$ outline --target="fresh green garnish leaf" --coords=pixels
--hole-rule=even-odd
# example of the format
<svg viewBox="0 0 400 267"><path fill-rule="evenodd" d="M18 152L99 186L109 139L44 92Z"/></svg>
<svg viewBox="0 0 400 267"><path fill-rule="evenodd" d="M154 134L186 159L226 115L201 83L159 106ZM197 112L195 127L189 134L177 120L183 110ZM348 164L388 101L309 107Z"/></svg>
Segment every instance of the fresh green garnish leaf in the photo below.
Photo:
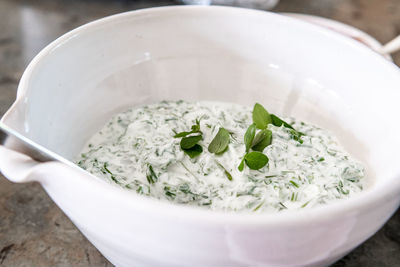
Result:
<svg viewBox="0 0 400 267"><path fill-rule="evenodd" d="M238 170L242 172L244 168L245 158L243 158L238 167Z"/></svg>
<svg viewBox="0 0 400 267"><path fill-rule="evenodd" d="M183 149L184 153L188 155L190 158L194 158L198 156L203 152L203 147L198 144L195 145L189 149Z"/></svg>
<svg viewBox="0 0 400 267"><path fill-rule="evenodd" d="M259 131L253 140L251 148L255 151L257 151L262 152L265 148L271 144L272 138L272 133L271 131L267 129L262 129L264 130Z"/></svg>
<svg viewBox="0 0 400 267"><path fill-rule="evenodd" d="M219 154L223 152L227 149L230 139L230 132L225 129L221 127L218 132L217 134L211 142L208 147L208 151L211 153Z"/></svg>
<svg viewBox="0 0 400 267"><path fill-rule="evenodd" d="M270 114L272 123L273 125L279 127L283 125L284 127L289 128L294 130L294 128L288 123L284 121L275 115L274 114Z"/></svg>
<svg viewBox="0 0 400 267"><path fill-rule="evenodd" d="M191 126L192 132L193 133L200 132L200 120L196 119L196 124Z"/></svg>
<svg viewBox="0 0 400 267"><path fill-rule="evenodd" d="M150 184L155 184L153 183L157 182L158 178L153 169L152 165L148 164L148 170L146 176L147 180L149 183Z"/></svg>
<svg viewBox="0 0 400 267"><path fill-rule="evenodd" d="M191 126L191 131L189 132L184 132L176 133L176 131L173 132L175 133L174 138L176 138L183 137L180 142L180 146L181 148L184 152L186 154L191 158L192 158L196 157L202 153L203 149L198 143L202 138L202 133L200 129L200 120L196 119L196 124ZM197 135L187 137L187 135L193 134L197 133L199 134Z"/></svg>
<svg viewBox="0 0 400 267"><path fill-rule="evenodd" d="M186 136L194 133L198 133L202 134L202 132L200 130L200 120L196 119L196 124L191 126L191 131L189 132L185 131L178 133L174 130L175 136L174 134L174 138L186 137Z"/></svg>
<svg viewBox="0 0 400 267"><path fill-rule="evenodd" d="M250 150L253 140L255 136L256 129L256 125L255 124L251 124L246 131L246 132L244 136L244 141L246 148L246 153Z"/></svg>
<svg viewBox="0 0 400 267"><path fill-rule="evenodd" d="M180 144L181 148L184 149L189 149L195 146L202 138L202 136L200 135L194 135L196 136L191 136L182 138Z"/></svg>
<svg viewBox="0 0 400 267"><path fill-rule="evenodd" d="M258 103L257 102L254 106L252 115L253 121L253 122L259 130L260 129L265 129L270 122L271 124L271 117L267 110L261 105Z"/></svg>
<svg viewBox="0 0 400 267"><path fill-rule="evenodd" d="M267 164L269 160L267 156L266 155L262 153L257 151L253 151L245 155L244 159L246 164L249 168L253 170L257 170L262 168Z"/></svg>

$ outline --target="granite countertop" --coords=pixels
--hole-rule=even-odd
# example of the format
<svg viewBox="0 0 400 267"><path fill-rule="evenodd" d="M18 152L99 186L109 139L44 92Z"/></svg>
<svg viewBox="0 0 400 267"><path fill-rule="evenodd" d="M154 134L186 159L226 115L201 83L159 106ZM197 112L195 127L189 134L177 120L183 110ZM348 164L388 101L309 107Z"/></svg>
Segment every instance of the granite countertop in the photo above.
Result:
<svg viewBox="0 0 400 267"><path fill-rule="evenodd" d="M52 201L38 183L20 184L13 184L0 175L0 266L112 266L86 239ZM20 0L0 0L0 116L7 110L14 100L19 79L30 60L46 45L57 37L78 26L98 18L125 11L146 7L177 4L175 1L136 0L71 0L67 1L51 0L24 1ZM316 15L334 19L354 26L372 35L382 42L386 42L400 34L400 2L396 0L281 0L274 12L295 12ZM380 231L333 266L400 266L400 209ZM400 66L400 52L393 56L396 64Z"/></svg>

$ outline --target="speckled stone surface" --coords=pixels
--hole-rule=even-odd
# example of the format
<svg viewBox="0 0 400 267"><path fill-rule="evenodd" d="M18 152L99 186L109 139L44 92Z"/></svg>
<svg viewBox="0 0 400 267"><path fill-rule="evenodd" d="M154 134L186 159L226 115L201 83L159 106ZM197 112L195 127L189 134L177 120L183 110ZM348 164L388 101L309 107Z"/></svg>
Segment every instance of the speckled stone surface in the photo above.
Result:
<svg viewBox="0 0 400 267"><path fill-rule="evenodd" d="M12 184L0 175L0 266L112 266L86 239L52 201L38 184ZM146 7L176 4L176 1L128 0L38 0L34 1L0 0L0 116L7 110L14 100L18 82L27 64L44 46L67 31L92 20L120 12ZM380 42L385 42L400 34L400 0L282 0L273 11L306 13L335 19L357 27L376 37ZM333 266L361 266L365 267L386 266L400 266L400 211L398 211L379 232ZM400 52L394 55L395 63L400 66Z"/></svg>

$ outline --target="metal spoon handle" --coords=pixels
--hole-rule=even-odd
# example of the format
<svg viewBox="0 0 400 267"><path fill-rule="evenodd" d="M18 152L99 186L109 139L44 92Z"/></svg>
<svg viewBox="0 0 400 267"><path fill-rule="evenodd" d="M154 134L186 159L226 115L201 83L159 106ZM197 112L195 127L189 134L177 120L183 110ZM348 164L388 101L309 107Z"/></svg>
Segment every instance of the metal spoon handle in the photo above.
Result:
<svg viewBox="0 0 400 267"><path fill-rule="evenodd" d="M29 156L33 159L39 162L44 162L53 161L58 160L48 152L47 153L47 149L43 148L39 145L26 138L21 135L12 132L7 130L4 126L0 125L0 144L5 146Z"/></svg>

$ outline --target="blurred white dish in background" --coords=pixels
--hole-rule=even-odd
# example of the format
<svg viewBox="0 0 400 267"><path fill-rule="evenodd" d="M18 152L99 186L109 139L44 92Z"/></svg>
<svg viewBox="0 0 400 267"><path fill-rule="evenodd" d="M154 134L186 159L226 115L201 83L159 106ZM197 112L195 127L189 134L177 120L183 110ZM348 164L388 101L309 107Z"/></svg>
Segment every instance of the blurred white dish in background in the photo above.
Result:
<svg viewBox="0 0 400 267"><path fill-rule="evenodd" d="M209 4L220 5L235 6L239 7L252 8L256 9L269 10L273 8L278 4L279 0L182 0L180 1L186 4L205 5L211 5Z"/></svg>
<svg viewBox="0 0 400 267"><path fill-rule="evenodd" d="M321 26L339 33L347 36L362 43L378 53L380 53L382 46L382 44L373 37L366 33L354 27L341 22L317 16L304 14L294 13L280 13L283 15L295 18L317 25ZM388 60L392 61L392 57L387 53L381 54Z"/></svg>

